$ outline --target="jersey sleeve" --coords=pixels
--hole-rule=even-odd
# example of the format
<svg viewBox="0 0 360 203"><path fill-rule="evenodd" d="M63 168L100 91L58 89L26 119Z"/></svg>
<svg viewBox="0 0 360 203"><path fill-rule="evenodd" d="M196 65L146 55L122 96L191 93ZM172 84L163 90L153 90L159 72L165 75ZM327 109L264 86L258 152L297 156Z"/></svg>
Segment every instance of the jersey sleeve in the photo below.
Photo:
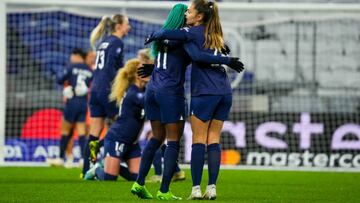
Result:
<svg viewBox="0 0 360 203"><path fill-rule="evenodd" d="M161 42L169 48L172 49L172 48L176 48L182 45L182 42L177 40L165 40Z"/></svg>
<svg viewBox="0 0 360 203"><path fill-rule="evenodd" d="M191 31L191 29L186 27L187 28L176 29L178 30L169 30L163 29L159 31L154 33L152 37L155 39L153 40L166 40L164 39L172 40L176 40L184 42L186 42L194 40L195 38L194 34Z"/></svg>
<svg viewBox="0 0 360 203"><path fill-rule="evenodd" d="M56 82L59 84L64 84L64 82L70 78L70 76L72 68L73 67L69 66L59 71L56 75Z"/></svg>
<svg viewBox="0 0 360 203"><path fill-rule="evenodd" d="M108 73L110 73L111 78L115 78L116 75L118 70L123 67L123 44L118 42L111 47L109 51L109 60L108 64L109 68Z"/></svg>
<svg viewBox="0 0 360 203"><path fill-rule="evenodd" d="M117 70L123 67L124 63L123 65L124 49L124 44L121 42L120 42L116 44L113 48L114 57L116 66L115 69Z"/></svg>
<svg viewBox="0 0 360 203"><path fill-rule="evenodd" d="M230 62L230 58L228 57L220 56L215 54L211 54L202 49L199 48L196 44L192 42L188 42L183 45L184 49L193 61L206 63L213 64L224 64L228 65Z"/></svg>

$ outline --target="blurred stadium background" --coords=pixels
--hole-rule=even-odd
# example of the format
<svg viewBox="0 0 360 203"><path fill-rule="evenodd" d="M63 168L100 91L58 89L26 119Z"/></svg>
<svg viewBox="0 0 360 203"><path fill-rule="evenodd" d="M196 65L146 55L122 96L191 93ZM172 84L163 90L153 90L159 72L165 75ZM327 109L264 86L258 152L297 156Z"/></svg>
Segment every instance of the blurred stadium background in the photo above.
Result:
<svg viewBox="0 0 360 203"><path fill-rule="evenodd" d="M230 46L231 55L240 57L245 64L246 71L239 75L229 71L234 91L231 119L225 123L222 138L222 164L237 168L252 168L360 171L360 0L308 0L304 1L288 0L222 0L220 4L220 11L226 42ZM55 84L52 71L62 69L67 63L70 52L75 46L90 50L89 39L90 33L103 15L111 15L117 13L126 13L130 18L131 32L125 39L126 59L136 56L137 50L142 49L145 36L160 28L169 10L178 1L124 1L6 0L0 2L0 163L6 165L45 165L45 158L57 156L58 150L59 128L63 104L61 87ZM182 143L180 163L190 163L191 129L187 123ZM79 150L75 145L74 151L75 158L79 157ZM150 128L146 123L142 138Z"/></svg>

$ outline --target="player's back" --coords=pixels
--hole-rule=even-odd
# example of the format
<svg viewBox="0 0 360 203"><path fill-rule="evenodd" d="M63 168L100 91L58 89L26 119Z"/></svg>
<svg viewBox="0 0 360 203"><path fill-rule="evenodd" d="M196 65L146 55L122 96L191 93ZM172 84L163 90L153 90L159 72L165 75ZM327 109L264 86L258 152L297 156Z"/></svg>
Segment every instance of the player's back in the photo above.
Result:
<svg viewBox="0 0 360 203"><path fill-rule="evenodd" d="M57 81L59 84L63 84L66 80L68 85L72 86L73 90L78 86L85 84L88 88L93 78L93 71L84 63L74 63L76 64L71 64L66 68L65 68L61 74L57 76ZM80 96L76 94L75 93L73 98L72 96L72 100L80 99L85 100L86 100L87 96L87 94L82 95Z"/></svg>
<svg viewBox="0 0 360 203"><path fill-rule="evenodd" d="M225 68L222 67L218 68L211 67L212 65L210 64L192 61L191 78L191 92L192 96L196 96L202 94L222 95L227 94L231 94L231 88L230 84ZM196 43L198 47L202 47L204 51L216 55L221 55L221 53L216 50L206 49L204 47L205 39L204 35L205 31L205 26L201 25L192 27L188 30L191 40Z"/></svg>
<svg viewBox="0 0 360 203"><path fill-rule="evenodd" d="M86 64L82 63L77 63L79 64L72 64L71 67L71 75L68 81L71 86L75 87L81 83L85 83L88 88L93 78L93 72ZM81 97L87 97L87 95L85 95ZM77 96L76 94L75 96Z"/></svg>
<svg viewBox="0 0 360 203"><path fill-rule="evenodd" d="M155 68L151 76L148 86L146 87L154 91L169 94L184 95L184 88L185 74L186 68L190 63L190 59L180 43L178 44L174 44L167 46L162 47L159 51L155 59Z"/></svg>
<svg viewBox="0 0 360 203"><path fill-rule="evenodd" d="M101 92L105 91L109 92L111 89L111 84L117 73L118 69L122 68L124 64L123 63L123 41L119 38L113 35L109 35L103 39L101 43L97 46L95 67L94 76L94 80L92 86L92 91L97 92Z"/></svg>
<svg viewBox="0 0 360 203"><path fill-rule="evenodd" d="M120 140L126 143L131 144L136 141L139 134L143 126L145 117L144 104L144 91L140 89L135 85L130 85L120 104L119 112L119 116L115 123L111 127L107 135L107 139Z"/></svg>

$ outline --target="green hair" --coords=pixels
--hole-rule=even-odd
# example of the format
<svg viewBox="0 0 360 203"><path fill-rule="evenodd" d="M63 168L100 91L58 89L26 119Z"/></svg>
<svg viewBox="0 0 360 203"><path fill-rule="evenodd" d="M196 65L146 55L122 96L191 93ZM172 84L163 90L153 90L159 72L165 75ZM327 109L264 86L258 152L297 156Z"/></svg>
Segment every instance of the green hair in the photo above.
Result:
<svg viewBox="0 0 360 203"><path fill-rule="evenodd" d="M187 10L187 5L179 3L179 4L174 5L170 12L169 13L167 18L163 26L162 25L162 29L166 29L171 30L179 29L185 25L185 13ZM152 55L155 59L161 47L161 42L156 41L152 43L151 52Z"/></svg>

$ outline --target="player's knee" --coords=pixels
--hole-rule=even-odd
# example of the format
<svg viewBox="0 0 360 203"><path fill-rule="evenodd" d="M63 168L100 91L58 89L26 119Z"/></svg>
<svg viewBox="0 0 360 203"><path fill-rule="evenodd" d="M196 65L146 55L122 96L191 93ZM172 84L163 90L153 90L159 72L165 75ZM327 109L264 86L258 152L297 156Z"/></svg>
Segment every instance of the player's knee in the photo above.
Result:
<svg viewBox="0 0 360 203"><path fill-rule="evenodd" d="M130 166L129 168L129 172L133 174L138 174L139 172L139 167L140 163L135 166Z"/></svg>
<svg viewBox="0 0 360 203"><path fill-rule="evenodd" d="M165 135L160 133L158 134L154 132L152 136L148 138L150 139L148 140L153 139L154 139L161 143L163 143L165 139Z"/></svg>
<svg viewBox="0 0 360 203"><path fill-rule="evenodd" d="M207 138L207 141L208 145L215 143L219 143L220 141L221 132L217 132L215 133L210 133Z"/></svg>
<svg viewBox="0 0 360 203"><path fill-rule="evenodd" d="M193 134L193 144L197 143L206 144L207 142L207 136L202 134Z"/></svg>
<svg viewBox="0 0 360 203"><path fill-rule="evenodd" d="M179 141L181 137L181 135L176 133L172 134L167 135L167 140L170 141Z"/></svg>

